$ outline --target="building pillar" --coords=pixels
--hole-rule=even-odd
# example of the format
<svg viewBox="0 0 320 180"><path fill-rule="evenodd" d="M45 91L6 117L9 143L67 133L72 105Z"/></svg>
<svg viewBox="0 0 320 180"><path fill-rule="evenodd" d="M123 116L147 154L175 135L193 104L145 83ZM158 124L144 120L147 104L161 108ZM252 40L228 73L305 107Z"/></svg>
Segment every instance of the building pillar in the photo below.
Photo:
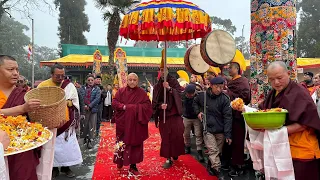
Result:
<svg viewBox="0 0 320 180"><path fill-rule="evenodd" d="M296 69L297 65L296 56L295 40L296 12L296 0L251 0L251 29L250 46L251 56L250 60L251 64L250 67L250 82L252 99L251 100L251 105L256 106L261 102L262 102L271 88L268 82L266 71L268 64L274 61L281 61L285 62L290 72L290 76L293 80L297 78L297 73Z"/></svg>

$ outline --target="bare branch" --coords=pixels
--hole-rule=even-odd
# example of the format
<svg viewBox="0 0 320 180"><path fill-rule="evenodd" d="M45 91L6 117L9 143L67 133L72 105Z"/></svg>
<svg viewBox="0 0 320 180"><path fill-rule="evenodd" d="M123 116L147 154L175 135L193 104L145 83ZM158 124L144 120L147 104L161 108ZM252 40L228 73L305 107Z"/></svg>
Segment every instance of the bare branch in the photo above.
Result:
<svg viewBox="0 0 320 180"><path fill-rule="evenodd" d="M54 11L53 7L52 6L49 2L49 0L2 0L4 1L0 1L0 8L2 3L2 7L5 6L7 7L5 8L11 8L9 9L20 13L21 15L22 16L29 17L34 9L40 10L40 11L45 13L48 12L52 15ZM42 7L46 6L48 9ZM5 5L4 4L4 3L8 3Z"/></svg>
<svg viewBox="0 0 320 180"><path fill-rule="evenodd" d="M10 0L4 0L0 2L0 6L2 7L3 5L9 1Z"/></svg>

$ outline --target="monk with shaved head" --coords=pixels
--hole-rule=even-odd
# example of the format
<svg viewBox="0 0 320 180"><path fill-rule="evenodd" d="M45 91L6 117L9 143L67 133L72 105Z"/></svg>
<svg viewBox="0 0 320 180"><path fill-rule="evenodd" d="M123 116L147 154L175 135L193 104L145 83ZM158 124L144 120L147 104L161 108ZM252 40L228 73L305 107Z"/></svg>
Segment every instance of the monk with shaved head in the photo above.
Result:
<svg viewBox="0 0 320 180"><path fill-rule="evenodd" d="M268 66L267 73L268 79L273 89L269 93L264 102L260 105L260 109L283 108L288 110L288 114L286 118L285 125L287 129L289 139L291 155L292 157L295 176L295 180L314 179L320 179L319 174L319 167L318 160L320 156L318 137L320 129L320 120L317 111L317 107L310 96L308 91L302 86L289 79L289 72L285 63L280 61L275 61ZM278 177L270 177L274 179Z"/></svg>
<svg viewBox="0 0 320 180"><path fill-rule="evenodd" d="M152 107L151 102L145 91L138 86L139 80L138 76L134 73L130 73L127 77L127 87L119 89L114 98L112 102L112 105L115 111L116 130L117 148L114 158L114 163L116 163L119 170L124 166L130 165L130 172L135 175L139 175L139 172L136 166L136 164L143 161L143 143L148 137L148 123L151 118L152 114Z"/></svg>

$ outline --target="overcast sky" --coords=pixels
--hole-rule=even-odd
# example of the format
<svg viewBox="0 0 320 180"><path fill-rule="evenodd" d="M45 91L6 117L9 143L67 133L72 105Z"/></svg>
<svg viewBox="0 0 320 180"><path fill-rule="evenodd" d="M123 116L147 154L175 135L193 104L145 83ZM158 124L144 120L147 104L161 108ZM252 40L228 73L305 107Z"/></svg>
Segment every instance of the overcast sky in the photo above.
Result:
<svg viewBox="0 0 320 180"><path fill-rule="evenodd" d="M244 30L244 35L248 41L250 34L250 0L188 0L196 4L201 8L205 10L210 16L215 16L219 17L223 19L230 19L236 27L238 29L234 36L240 36L242 32L243 25L245 25ZM46 12L48 8L43 8L40 10L34 10L32 13L32 17L34 18L35 26L35 44L42 46L47 46L52 48L56 48L58 44L59 40L57 33L58 31L58 11L50 12L52 13ZM106 45L106 41L107 29L106 23L102 19L101 12L94 5L94 0L87 0L87 5L85 8L85 12L89 18L89 22L91 25L90 32L85 33L89 45ZM27 35L31 37L31 20L20 14L15 12L11 12L13 16L17 20L30 27L30 31L26 32ZM127 42L127 46L132 46L135 42ZM126 41L122 41L120 45L124 45ZM54 7L53 3L51 7Z"/></svg>

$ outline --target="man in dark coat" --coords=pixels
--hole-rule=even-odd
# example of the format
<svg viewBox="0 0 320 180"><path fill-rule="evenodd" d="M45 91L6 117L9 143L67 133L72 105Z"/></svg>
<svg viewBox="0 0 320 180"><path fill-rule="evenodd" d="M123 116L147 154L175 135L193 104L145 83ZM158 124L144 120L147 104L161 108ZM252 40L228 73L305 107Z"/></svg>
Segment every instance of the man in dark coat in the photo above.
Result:
<svg viewBox="0 0 320 180"><path fill-rule="evenodd" d="M182 104L181 95L183 88L179 84L176 78L172 77L171 75L167 75L167 82L164 82L164 68L160 67L161 76L157 84L155 84L153 94L153 98L152 102L155 121L156 127L159 127L161 138L161 142L160 157L168 158L162 167L166 169L171 167L173 163L172 159L177 160L179 156L185 154L184 147L184 137L183 139L184 127L182 116ZM164 105L164 87L166 92L166 102ZM165 119L164 116L164 110L165 112Z"/></svg>
<svg viewBox="0 0 320 180"><path fill-rule="evenodd" d="M221 156L222 148L225 141L229 146L232 142L231 138L232 126L232 109L230 105L230 100L228 96L222 92L224 85L224 79L221 77L215 77L210 80L211 87L205 92L201 92L197 97L195 97L193 106L196 114L198 114L198 118L203 121L204 131L204 138L205 144L208 150L208 164L207 169L210 175L218 176L219 180L225 179L220 169L221 165L219 156Z"/></svg>

